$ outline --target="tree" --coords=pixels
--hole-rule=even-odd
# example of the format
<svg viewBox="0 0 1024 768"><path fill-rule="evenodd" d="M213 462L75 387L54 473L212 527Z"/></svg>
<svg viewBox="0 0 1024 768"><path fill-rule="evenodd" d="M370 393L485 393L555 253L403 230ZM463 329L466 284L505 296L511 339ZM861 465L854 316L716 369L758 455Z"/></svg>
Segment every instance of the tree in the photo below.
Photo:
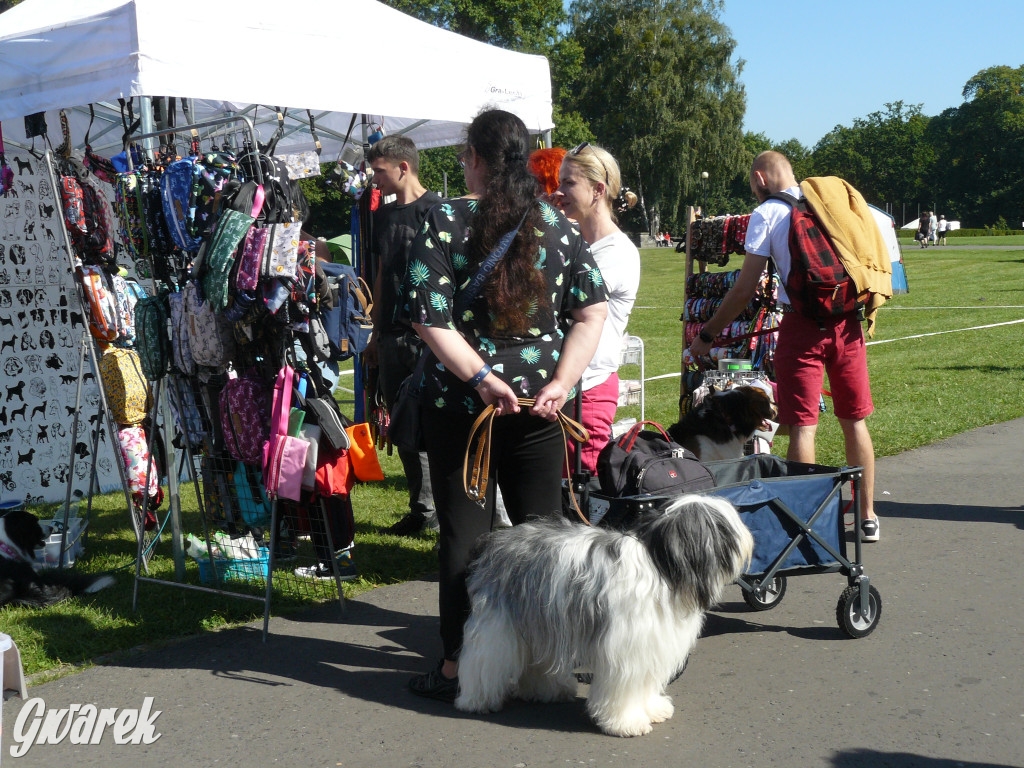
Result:
<svg viewBox="0 0 1024 768"><path fill-rule="evenodd" d="M746 99L738 78L741 67L731 62L735 44L719 17L721 3L716 0L589 0L573 2L569 15L569 36L579 45L588 66L575 83L569 103L586 119L599 144L608 148L620 163L625 181L640 197L647 226L657 230L662 220L681 223L683 202L697 199L702 171L707 171L712 182L722 189L738 170L742 155L741 123Z"/></svg>
<svg viewBox="0 0 1024 768"><path fill-rule="evenodd" d="M437 26L477 40L513 50L544 54L561 36L558 28L565 18L561 0L382 0L388 5Z"/></svg>
<svg viewBox="0 0 1024 768"><path fill-rule="evenodd" d="M966 83L963 90L964 105L946 110L930 124L929 139L935 147L938 159L932 178L941 199L948 208L947 217L958 218L975 226L990 225L1000 217L1012 222L1020 222L1024 216L1024 83L1024 67L994 66L979 72Z"/></svg>
<svg viewBox="0 0 1024 768"><path fill-rule="evenodd" d="M852 127L837 126L818 142L814 149L808 171L814 175L834 175L842 177L858 189L869 202L877 205L927 201L933 190L926 182L935 161L934 148L926 136L929 119L922 114L920 105L908 105L899 101L885 104L885 109L854 120Z"/></svg>

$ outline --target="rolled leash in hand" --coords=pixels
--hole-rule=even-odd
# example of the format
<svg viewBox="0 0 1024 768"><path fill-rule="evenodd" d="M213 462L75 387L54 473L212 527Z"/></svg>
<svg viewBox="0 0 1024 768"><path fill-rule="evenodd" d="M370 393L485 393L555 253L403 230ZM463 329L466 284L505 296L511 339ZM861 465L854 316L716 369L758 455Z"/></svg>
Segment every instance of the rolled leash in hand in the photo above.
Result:
<svg viewBox="0 0 1024 768"><path fill-rule="evenodd" d="M494 405L488 405L475 420L470 430L464 457L463 476L464 491L469 499L483 506L485 502L488 483L491 451L490 447L493 421L497 413ZM589 432L583 425L558 410L557 418L563 433L563 440L567 471L569 466L567 439L570 437L579 444L589 441L590 437ZM536 402L534 398L519 398L518 402L521 407L528 408L533 406ZM577 511L584 522L590 523L577 507ZM474 456L471 463L470 455Z"/></svg>

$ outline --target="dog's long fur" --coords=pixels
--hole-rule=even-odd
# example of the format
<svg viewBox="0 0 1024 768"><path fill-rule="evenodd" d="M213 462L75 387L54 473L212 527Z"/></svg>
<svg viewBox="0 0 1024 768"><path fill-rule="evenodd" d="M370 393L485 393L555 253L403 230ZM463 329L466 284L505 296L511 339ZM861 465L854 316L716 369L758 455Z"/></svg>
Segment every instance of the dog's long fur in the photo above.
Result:
<svg viewBox="0 0 1024 768"><path fill-rule="evenodd" d="M680 421L670 426L667 431L672 440L694 452L702 462L742 457L744 446L765 422L776 417L777 411L769 396L758 386L743 385L721 393L717 393L705 398L698 407L688 411Z"/></svg>
<svg viewBox="0 0 1024 768"><path fill-rule="evenodd" d="M10 604L34 607L47 607L75 596L98 591L116 583L111 575L91 575L61 570L37 572L32 565L34 550L43 545L49 533L33 514L20 510L12 510L0 517L0 607Z"/></svg>
<svg viewBox="0 0 1024 768"><path fill-rule="evenodd" d="M723 588L742 575L753 551L753 538L730 503L712 496L686 495L674 502L664 513L650 516L625 532L583 526L560 520L533 522L489 534L470 570L468 586L472 609L459 658L460 692L454 704L459 710L482 713L499 710L509 696L544 702L570 700L576 696L575 666L582 665L594 671L586 710L603 732L621 737L650 733L653 724L671 718L675 708L664 690L674 675L681 671L702 627L706 610L718 601Z"/></svg>

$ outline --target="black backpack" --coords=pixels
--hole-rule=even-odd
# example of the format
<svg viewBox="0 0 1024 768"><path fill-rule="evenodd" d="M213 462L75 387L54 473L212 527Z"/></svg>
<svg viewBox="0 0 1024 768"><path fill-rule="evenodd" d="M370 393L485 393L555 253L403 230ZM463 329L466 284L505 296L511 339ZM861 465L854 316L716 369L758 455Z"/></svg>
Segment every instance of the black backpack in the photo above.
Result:
<svg viewBox="0 0 1024 768"><path fill-rule="evenodd" d="M607 496L624 497L646 494L675 495L714 488L713 476L691 451L672 441L660 425L652 421L644 421L635 425L627 432L604 447L598 456L597 471L602 492ZM643 429L644 425L652 425L657 431Z"/></svg>
<svg viewBox="0 0 1024 768"><path fill-rule="evenodd" d="M286 164L280 159L267 154L250 151L239 157L238 162L243 175L248 179L257 180L257 163L262 176L265 197L262 209L257 219L258 224L287 223L298 221L305 221L309 216L309 206L300 185L289 177Z"/></svg>

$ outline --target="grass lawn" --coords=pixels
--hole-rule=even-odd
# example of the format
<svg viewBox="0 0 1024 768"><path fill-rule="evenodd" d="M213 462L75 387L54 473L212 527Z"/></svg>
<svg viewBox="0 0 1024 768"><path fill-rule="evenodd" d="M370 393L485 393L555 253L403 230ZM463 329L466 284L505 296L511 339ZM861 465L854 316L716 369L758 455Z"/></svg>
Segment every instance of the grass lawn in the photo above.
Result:
<svg viewBox="0 0 1024 768"><path fill-rule="evenodd" d="M878 456L892 455L969 429L1024 416L1024 370L1019 360L1024 324L998 325L1024 319L1024 236L990 238L998 244L1022 246L1016 250L965 250L963 246L905 250L910 293L891 300L879 313L877 333L867 353L876 412L868 420ZM61 674L69 667L146 644L154 644L262 617L262 604L146 583L139 585L139 611L131 611L134 544L121 494L110 494L96 498L83 569L89 571L120 570L117 587L43 611L14 608L0 609L0 631L11 635L21 648L27 672ZM646 417L667 425L675 420L679 395L684 264L682 255L668 249L643 250L641 287L629 330L646 341ZM355 559L361 579L345 584L346 596L436 571L435 533L399 539L376 531L398 519L406 508L405 483L397 457L381 455L386 481L357 487L352 494L357 524ZM844 464L841 434L832 413L824 415L819 429L818 462L826 464ZM169 535L156 550L150 567L160 577L172 576ZM283 592L274 601L275 613L293 611L311 603ZM195 502L187 490L182 493L185 529L195 531ZM640 416L639 406L620 409L620 416ZM785 455L786 438L777 438L773 451ZM638 378L636 368L622 370L623 378ZM987 238L970 238L970 244L986 244ZM735 256L728 267L739 268L740 258ZM53 507L35 510L42 516Z"/></svg>

